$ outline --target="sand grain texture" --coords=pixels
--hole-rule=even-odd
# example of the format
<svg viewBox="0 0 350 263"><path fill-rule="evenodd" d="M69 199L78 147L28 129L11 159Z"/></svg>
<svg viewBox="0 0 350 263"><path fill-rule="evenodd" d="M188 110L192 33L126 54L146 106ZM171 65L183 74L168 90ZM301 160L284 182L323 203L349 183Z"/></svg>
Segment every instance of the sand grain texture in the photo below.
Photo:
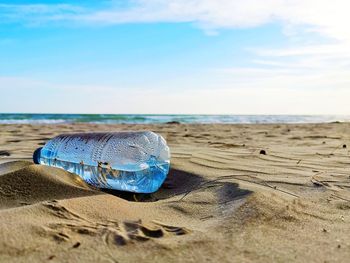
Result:
<svg viewBox="0 0 350 263"><path fill-rule="evenodd" d="M189 125L177 124L155 125L104 125L82 124L58 125L0 125L0 262L243 262L347 262L350 257L350 147L350 123L332 123L328 124L290 125ZM161 134L166 138L171 148L172 156L170 174L160 190L152 195L137 195L111 191L98 191L87 186L80 178L62 170L33 164L31 160L32 152L50 138L65 132L135 130L151 130Z"/></svg>

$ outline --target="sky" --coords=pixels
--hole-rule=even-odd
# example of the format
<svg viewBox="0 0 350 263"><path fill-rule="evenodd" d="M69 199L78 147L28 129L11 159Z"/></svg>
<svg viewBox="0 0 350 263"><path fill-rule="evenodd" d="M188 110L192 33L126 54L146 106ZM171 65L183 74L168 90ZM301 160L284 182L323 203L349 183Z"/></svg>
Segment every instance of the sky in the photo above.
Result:
<svg viewBox="0 0 350 263"><path fill-rule="evenodd" d="M19 113L92 113L161 114L350 114L350 14L350 1L346 0L126 0L50 0L6 1L0 0L0 112Z"/></svg>

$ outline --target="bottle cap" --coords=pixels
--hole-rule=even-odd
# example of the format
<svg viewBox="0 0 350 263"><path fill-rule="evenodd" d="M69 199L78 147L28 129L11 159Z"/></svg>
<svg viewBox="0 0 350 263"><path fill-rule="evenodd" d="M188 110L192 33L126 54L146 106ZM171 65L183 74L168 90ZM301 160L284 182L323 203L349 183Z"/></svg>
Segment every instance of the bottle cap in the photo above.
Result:
<svg viewBox="0 0 350 263"><path fill-rule="evenodd" d="M33 156L33 162L36 164L40 164L40 160L42 147L41 147L39 148L38 148L34 151Z"/></svg>

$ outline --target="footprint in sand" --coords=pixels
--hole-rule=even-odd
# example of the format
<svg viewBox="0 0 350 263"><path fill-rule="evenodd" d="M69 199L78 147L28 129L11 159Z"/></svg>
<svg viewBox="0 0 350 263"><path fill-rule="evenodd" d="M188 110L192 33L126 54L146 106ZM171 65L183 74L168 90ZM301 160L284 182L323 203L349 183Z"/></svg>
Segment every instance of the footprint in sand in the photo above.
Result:
<svg viewBox="0 0 350 263"><path fill-rule="evenodd" d="M10 152L2 150L0 150L0 157L4 157L12 155L10 153Z"/></svg>
<svg viewBox="0 0 350 263"><path fill-rule="evenodd" d="M47 230L54 240L58 243L70 241L70 236L79 235L87 235L93 237L99 237L108 246L122 246L139 242L144 242L153 239L157 239L167 237L183 235L190 233L188 229L181 227L173 226L157 221L153 221L148 224L143 224L141 220L133 221L115 222L117 221L108 221L103 223L97 222L92 222L69 210L55 201L51 201L43 204L44 207L50 210L52 214L54 214L58 217L71 221L68 223L51 224Z"/></svg>
<svg viewBox="0 0 350 263"><path fill-rule="evenodd" d="M129 221L123 222L121 227L117 230L113 230L106 233L104 240L107 245L115 245L119 246L126 245L130 243L139 242L144 242L153 239L157 239L165 237L188 234L190 231L184 228L167 225L159 222L153 221L152 225L148 225L142 224L141 220L136 221Z"/></svg>

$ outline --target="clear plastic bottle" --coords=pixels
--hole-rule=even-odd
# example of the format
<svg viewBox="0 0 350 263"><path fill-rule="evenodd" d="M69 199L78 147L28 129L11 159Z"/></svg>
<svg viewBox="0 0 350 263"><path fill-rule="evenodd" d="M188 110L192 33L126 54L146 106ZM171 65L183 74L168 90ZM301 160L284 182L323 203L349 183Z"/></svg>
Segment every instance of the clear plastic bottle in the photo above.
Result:
<svg viewBox="0 0 350 263"><path fill-rule="evenodd" d="M140 132L89 133L67 134L60 135L47 142L44 147L38 149L34 152L33 159L35 163L58 167L73 173L77 174L88 183L99 188L106 188L125 191L141 193L151 193L157 191L165 179L168 173L170 165L170 151L163 137L155 133L148 131Z"/></svg>

